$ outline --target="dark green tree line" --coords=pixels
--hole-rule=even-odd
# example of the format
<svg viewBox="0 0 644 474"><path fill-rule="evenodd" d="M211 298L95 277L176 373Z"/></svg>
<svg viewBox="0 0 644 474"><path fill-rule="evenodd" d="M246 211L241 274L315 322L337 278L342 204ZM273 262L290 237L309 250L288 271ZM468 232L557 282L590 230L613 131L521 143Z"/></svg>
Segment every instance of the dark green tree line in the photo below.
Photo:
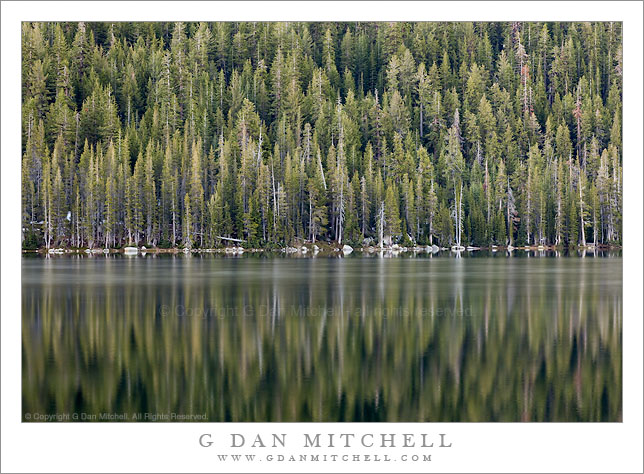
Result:
<svg viewBox="0 0 644 474"><path fill-rule="evenodd" d="M552 244L566 246L621 243L622 195L622 36L620 23L26 23L22 26L22 188L23 246L117 247L129 244L159 246L212 247L222 244L218 237L242 238L249 246L284 245L299 239L362 243L365 238L389 242L453 245Z"/></svg>

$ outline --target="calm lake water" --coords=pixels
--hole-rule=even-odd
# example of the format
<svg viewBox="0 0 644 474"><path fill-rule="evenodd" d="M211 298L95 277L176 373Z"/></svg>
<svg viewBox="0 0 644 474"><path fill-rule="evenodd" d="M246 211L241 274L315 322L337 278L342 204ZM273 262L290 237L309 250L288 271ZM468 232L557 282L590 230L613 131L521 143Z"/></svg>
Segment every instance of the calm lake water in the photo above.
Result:
<svg viewBox="0 0 644 474"><path fill-rule="evenodd" d="M105 413L123 415L131 421L137 413L201 415L213 421L622 421L622 260L620 256L538 257L515 251L515 256L485 254L457 259L447 253L423 258L386 258L353 256L341 259L260 257L227 258L210 255L124 257L120 256L24 257L22 261L22 412L65 416L74 412L87 419Z"/></svg>

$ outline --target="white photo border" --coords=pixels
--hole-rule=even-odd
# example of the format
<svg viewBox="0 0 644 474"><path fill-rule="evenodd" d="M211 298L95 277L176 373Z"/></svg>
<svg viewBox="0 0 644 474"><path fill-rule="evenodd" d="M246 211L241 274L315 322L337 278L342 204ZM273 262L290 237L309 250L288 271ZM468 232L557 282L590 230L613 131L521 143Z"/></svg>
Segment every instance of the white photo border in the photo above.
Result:
<svg viewBox="0 0 644 474"><path fill-rule="evenodd" d="M2 2L1 109L2 138L1 143L1 268L2 440L1 467L3 472L235 472L498 472L642 472L642 329L642 178L643 172L642 123L642 2L496 2ZM623 131L624 202L623 297L623 423L192 423L21 423L21 334L20 172L21 21L81 21L547 21L623 21L624 110ZM406 433L448 434L452 448L431 450L432 463L414 462L219 462L217 453L243 453L230 448L230 433L242 433L250 440L257 434L286 433L291 441L288 449L256 448L257 454L311 454L301 446L303 433ZM367 449L355 447L349 454L387 454L399 460L406 451L400 448ZM212 433L215 449L201 447L197 441L202 433ZM341 456L350 450L339 448L333 452Z"/></svg>

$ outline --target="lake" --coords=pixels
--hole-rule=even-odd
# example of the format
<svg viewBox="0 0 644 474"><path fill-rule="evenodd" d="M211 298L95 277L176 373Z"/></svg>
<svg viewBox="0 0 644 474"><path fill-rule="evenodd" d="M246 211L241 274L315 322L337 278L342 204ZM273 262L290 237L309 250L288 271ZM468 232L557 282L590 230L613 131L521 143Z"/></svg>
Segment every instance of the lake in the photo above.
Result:
<svg viewBox="0 0 644 474"><path fill-rule="evenodd" d="M512 258L502 252L455 258L450 252L414 257L383 258L355 253L345 258L288 258L245 255L239 258L210 255L146 256L24 256L22 260L22 410L62 421L86 420L167 421L204 418L209 421L467 421L560 421L622 421L622 257L604 254L558 257L514 250Z"/></svg>

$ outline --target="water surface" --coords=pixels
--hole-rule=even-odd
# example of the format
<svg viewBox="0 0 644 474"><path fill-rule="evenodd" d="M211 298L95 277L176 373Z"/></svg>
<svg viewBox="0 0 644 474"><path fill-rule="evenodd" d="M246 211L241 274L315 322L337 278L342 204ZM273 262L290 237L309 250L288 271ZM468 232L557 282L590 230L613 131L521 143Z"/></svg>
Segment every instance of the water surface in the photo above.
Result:
<svg viewBox="0 0 644 474"><path fill-rule="evenodd" d="M117 256L22 258L22 413L71 414L124 414L131 422L134 414L203 414L210 421L622 421L622 257L536 257L517 252L515 257L485 255L458 259L448 255L412 258L225 258L210 255L125 257Z"/></svg>

